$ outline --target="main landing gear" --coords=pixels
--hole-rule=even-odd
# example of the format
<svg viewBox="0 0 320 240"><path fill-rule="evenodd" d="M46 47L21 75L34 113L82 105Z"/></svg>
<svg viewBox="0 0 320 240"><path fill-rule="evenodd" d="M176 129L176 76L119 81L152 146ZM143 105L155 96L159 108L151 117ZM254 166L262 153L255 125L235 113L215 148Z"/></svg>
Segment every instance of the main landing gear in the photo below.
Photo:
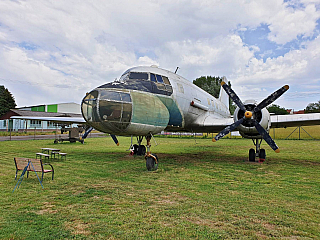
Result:
<svg viewBox="0 0 320 240"><path fill-rule="evenodd" d="M265 161L266 157L266 154L265 149L260 149L260 144L261 146L262 139L252 139L253 142L256 148L256 152L252 147L249 151L249 160L250 162L254 162L256 161L256 157L259 158L259 162L261 163Z"/></svg>
<svg viewBox="0 0 320 240"><path fill-rule="evenodd" d="M147 136L145 137L147 141L147 153L146 151L146 147L143 145L141 145L143 138L143 136L138 136L137 139L138 144L134 144L133 146L131 142L131 148L130 147L131 152L130 155L144 156L146 161L146 166L148 171L153 171L157 170L158 166L158 158L156 154L151 154L151 143L150 145L151 136Z"/></svg>

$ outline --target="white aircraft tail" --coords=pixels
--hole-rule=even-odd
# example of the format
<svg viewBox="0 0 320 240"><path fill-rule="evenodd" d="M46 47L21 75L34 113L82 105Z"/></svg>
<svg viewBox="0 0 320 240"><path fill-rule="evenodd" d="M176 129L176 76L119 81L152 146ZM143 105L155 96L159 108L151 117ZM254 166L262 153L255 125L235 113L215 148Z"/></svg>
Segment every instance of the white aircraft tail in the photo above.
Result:
<svg viewBox="0 0 320 240"><path fill-rule="evenodd" d="M225 91L221 85L219 96L220 103L221 101L227 108L229 111L229 96ZM225 76L223 76L222 80L226 83L228 83L228 82Z"/></svg>

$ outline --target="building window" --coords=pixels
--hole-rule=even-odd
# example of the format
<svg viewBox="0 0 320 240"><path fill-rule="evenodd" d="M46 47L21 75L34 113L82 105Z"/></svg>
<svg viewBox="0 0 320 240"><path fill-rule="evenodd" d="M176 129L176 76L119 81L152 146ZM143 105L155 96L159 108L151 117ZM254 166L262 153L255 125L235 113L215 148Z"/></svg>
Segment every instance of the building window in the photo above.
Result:
<svg viewBox="0 0 320 240"><path fill-rule="evenodd" d="M55 123L53 122L48 121L47 123L47 127L50 128L51 128L55 127Z"/></svg>
<svg viewBox="0 0 320 240"><path fill-rule="evenodd" d="M36 127L40 127L41 129L41 121L37 120L30 120L30 127L32 128Z"/></svg>

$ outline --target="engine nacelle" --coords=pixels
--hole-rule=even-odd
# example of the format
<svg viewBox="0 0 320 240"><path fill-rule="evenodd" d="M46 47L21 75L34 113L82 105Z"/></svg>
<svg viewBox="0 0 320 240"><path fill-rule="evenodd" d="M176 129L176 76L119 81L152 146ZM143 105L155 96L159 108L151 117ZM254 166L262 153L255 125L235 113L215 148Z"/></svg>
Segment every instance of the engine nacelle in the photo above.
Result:
<svg viewBox="0 0 320 240"><path fill-rule="evenodd" d="M263 137L259 134L254 125L254 121L256 120L267 132L269 132L271 124L270 118L270 114L266 108L265 108L260 111L256 113L253 113L253 115L251 119L246 119L239 125L238 129L240 133L244 138L257 139L261 138ZM254 100L248 100L244 102L244 104L247 110L253 112L253 109L257 106L257 102ZM245 112L243 111L239 108L237 108L234 113L234 120L235 122L244 117Z"/></svg>

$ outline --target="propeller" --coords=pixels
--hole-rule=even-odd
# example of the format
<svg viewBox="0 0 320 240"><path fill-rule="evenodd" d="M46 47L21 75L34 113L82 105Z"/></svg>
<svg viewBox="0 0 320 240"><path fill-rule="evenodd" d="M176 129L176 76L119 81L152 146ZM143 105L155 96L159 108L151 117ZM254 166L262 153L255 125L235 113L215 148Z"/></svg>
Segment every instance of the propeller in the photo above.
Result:
<svg viewBox="0 0 320 240"><path fill-rule="evenodd" d="M289 85L285 85L270 95L262 101L253 109L247 109L235 92L231 89L232 88L223 81L222 80L221 84L223 88L236 105L244 112L244 116L236 122L228 126L213 138L212 141L215 142L229 133L235 129L241 124L245 122L253 124L258 132L271 148L276 152L280 152L279 148L273 140L268 133L259 123L255 118L256 113L257 114L264 108L273 102L289 89Z"/></svg>

